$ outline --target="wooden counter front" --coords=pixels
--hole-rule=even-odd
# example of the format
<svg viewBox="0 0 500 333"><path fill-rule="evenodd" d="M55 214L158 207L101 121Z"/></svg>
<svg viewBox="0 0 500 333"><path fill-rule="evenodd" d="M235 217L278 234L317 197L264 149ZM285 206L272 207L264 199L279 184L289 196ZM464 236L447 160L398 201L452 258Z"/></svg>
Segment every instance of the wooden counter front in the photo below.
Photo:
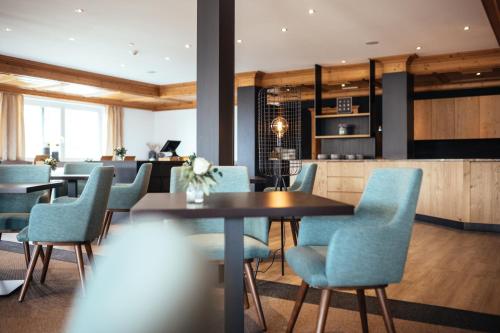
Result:
<svg viewBox="0 0 500 333"><path fill-rule="evenodd" d="M360 198L371 171L375 168L410 167L423 169L423 181L417 208L417 214L460 222L500 225L500 160L373 160L351 161L331 161L303 161L318 163L318 168L313 193L328 198L356 205Z"/></svg>

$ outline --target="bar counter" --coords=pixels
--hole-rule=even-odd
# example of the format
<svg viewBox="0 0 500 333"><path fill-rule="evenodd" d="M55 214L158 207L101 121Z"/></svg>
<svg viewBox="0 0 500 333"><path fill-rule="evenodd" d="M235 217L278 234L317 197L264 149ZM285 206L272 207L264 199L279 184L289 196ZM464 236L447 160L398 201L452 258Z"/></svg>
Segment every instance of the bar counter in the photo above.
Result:
<svg viewBox="0 0 500 333"><path fill-rule="evenodd" d="M303 163L313 162L318 164L313 194L356 205L360 198L372 169L377 168L404 167L421 168L424 174L417 210L417 219L469 230L479 230L500 232L500 159L462 159L374 160L307 160Z"/></svg>

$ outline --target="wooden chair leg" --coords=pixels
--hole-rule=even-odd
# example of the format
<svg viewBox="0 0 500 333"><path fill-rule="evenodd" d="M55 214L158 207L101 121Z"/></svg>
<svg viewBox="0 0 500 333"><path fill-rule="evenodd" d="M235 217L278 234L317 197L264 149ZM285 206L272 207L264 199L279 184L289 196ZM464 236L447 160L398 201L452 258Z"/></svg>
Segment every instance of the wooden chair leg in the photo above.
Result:
<svg viewBox="0 0 500 333"><path fill-rule="evenodd" d="M281 234L281 275L284 276L284 272L285 268L284 269L285 257L284 249L285 245L284 240L285 242L284 236L285 238L284 229L284 222L282 217L280 222Z"/></svg>
<svg viewBox="0 0 500 333"><path fill-rule="evenodd" d="M332 291L329 289L323 289L321 295L317 320L316 333L323 333L325 329L326 322L330 303Z"/></svg>
<svg viewBox="0 0 500 333"><path fill-rule="evenodd" d="M74 246L77 260L77 264L79 272L81 283L81 285L83 293L85 293L85 275L83 257L82 251L81 244L77 244Z"/></svg>
<svg viewBox="0 0 500 333"><path fill-rule="evenodd" d="M246 282L244 277L243 285L244 287L244 309L248 309L250 307L247 291Z"/></svg>
<svg viewBox="0 0 500 333"><path fill-rule="evenodd" d="M47 247L44 260L43 261L43 268L40 280L40 282L42 285L45 281L48 269L52 251L53 249L53 245L47 245Z"/></svg>
<svg viewBox="0 0 500 333"><path fill-rule="evenodd" d="M245 262L244 266L245 274L250 291L253 301L254 305L256 309L259 321L264 332L267 328L263 311L259 296L257 292L256 283L254 279L253 270L250 262Z"/></svg>
<svg viewBox="0 0 500 333"><path fill-rule="evenodd" d="M383 315L385 325L388 333L394 333L396 332L392 317L390 310L388 306L387 298L385 290L385 288L376 288L375 291L381 307Z"/></svg>
<svg viewBox="0 0 500 333"><path fill-rule="evenodd" d="M107 222L109 217L110 211L106 210L103 223L102 225L101 232L99 236L97 241L97 245L100 245L105 234L106 230Z"/></svg>
<svg viewBox="0 0 500 333"><path fill-rule="evenodd" d="M367 313L366 306L366 301L365 296L364 289L356 289L358 304L360 315L362 330L363 333L367 333L369 332L368 327Z"/></svg>
<svg viewBox="0 0 500 333"><path fill-rule="evenodd" d="M18 301L21 302L23 301L27 292L27 290L31 281L34 269L36 265L36 262L42 249L42 245L36 245L35 248L34 252L29 264L28 268L26 272L25 279Z"/></svg>
<svg viewBox="0 0 500 333"><path fill-rule="evenodd" d="M286 332L289 333L293 332L293 330L295 325L302 306L308 290L309 289L309 285L304 281L302 281L301 285L300 285L295 304L290 318L287 327Z"/></svg>
<svg viewBox="0 0 500 333"><path fill-rule="evenodd" d="M30 249L29 242L23 242L23 246L25 259L27 269L29 267L30 259Z"/></svg>
<svg viewBox="0 0 500 333"><path fill-rule="evenodd" d="M93 270L95 269L95 264L94 257L92 249L91 244L92 243L88 242L84 244L85 246L86 253L90 264Z"/></svg>
<svg viewBox="0 0 500 333"><path fill-rule="evenodd" d="M291 222L290 220L290 225L294 246L297 246L297 234L295 220L292 216Z"/></svg>
<svg viewBox="0 0 500 333"><path fill-rule="evenodd" d="M107 224L104 236L104 238L107 238L111 223L113 214L113 211L110 211Z"/></svg>

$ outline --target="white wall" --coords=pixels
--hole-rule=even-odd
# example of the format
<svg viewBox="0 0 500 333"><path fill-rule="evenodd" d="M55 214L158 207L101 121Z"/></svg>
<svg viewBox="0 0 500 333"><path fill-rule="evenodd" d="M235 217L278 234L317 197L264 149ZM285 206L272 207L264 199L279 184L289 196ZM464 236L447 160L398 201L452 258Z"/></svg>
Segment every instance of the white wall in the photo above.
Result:
<svg viewBox="0 0 500 333"><path fill-rule="evenodd" d="M154 112L136 109L124 108L124 119L123 123L124 129L124 145L128 150L127 155L135 155L137 159L147 159L149 150L145 143L151 142L155 142L154 129Z"/></svg>
<svg viewBox="0 0 500 333"><path fill-rule="evenodd" d="M196 109L187 109L183 110L154 112L154 142L163 145L168 140L180 140L181 144L177 150L178 155L183 156L189 155L196 152Z"/></svg>

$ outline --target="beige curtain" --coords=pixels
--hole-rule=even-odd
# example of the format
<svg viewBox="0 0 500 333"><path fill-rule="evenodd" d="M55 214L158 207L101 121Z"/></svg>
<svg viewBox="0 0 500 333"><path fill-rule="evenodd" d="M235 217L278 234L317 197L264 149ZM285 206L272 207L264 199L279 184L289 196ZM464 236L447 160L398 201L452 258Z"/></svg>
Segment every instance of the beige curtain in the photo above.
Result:
<svg viewBox="0 0 500 333"><path fill-rule="evenodd" d="M19 161L25 159L25 143L24 120L24 100L23 95L6 93L0 93L0 158L3 160L8 160Z"/></svg>
<svg viewBox="0 0 500 333"><path fill-rule="evenodd" d="M123 146L123 111L121 107L117 106L107 106L107 150L107 155L114 155L113 149Z"/></svg>

